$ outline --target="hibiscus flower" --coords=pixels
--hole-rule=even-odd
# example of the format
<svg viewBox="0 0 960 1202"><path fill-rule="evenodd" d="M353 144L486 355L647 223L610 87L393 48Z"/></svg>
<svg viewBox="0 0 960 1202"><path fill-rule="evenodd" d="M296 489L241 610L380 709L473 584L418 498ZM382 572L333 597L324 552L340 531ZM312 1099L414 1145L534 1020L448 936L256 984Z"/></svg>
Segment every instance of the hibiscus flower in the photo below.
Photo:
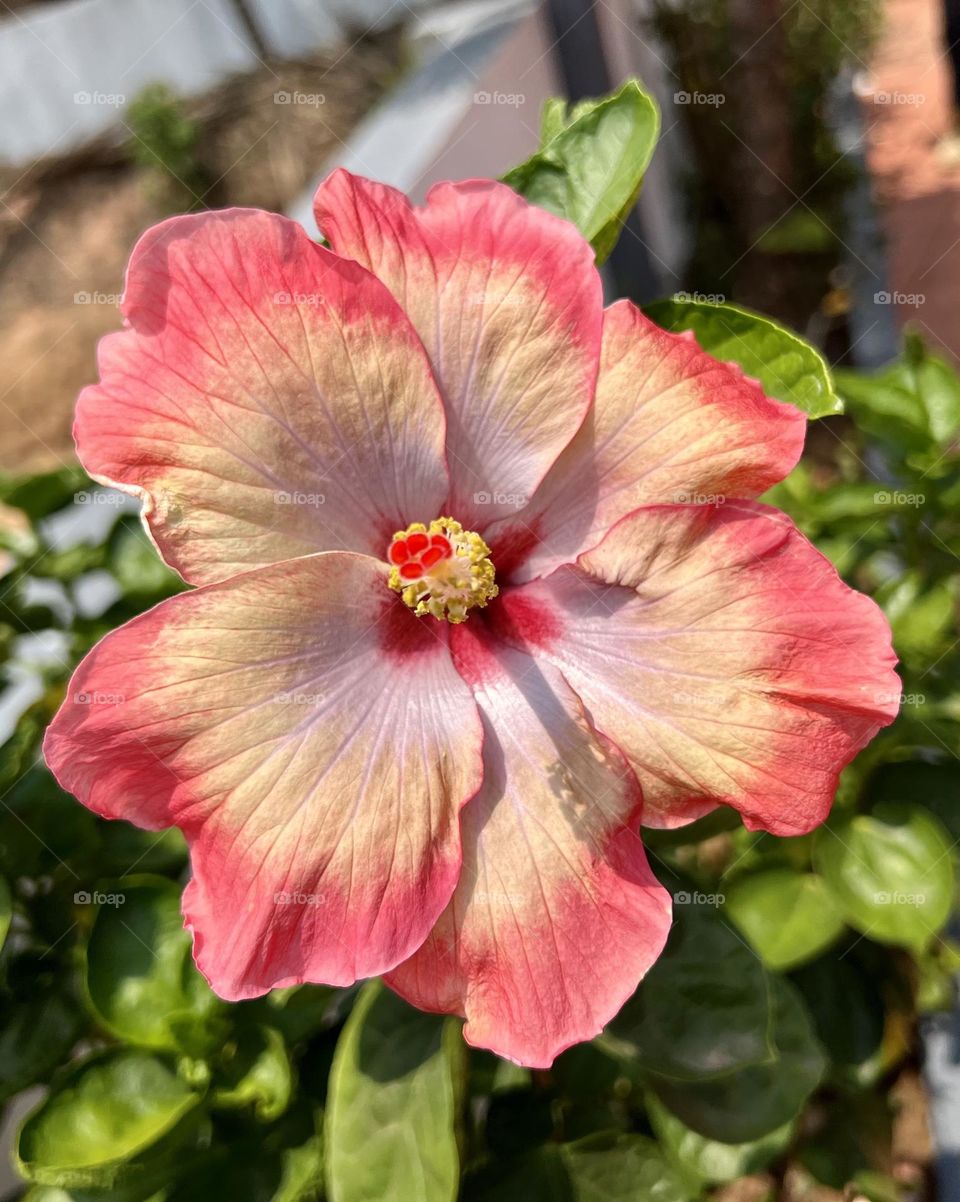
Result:
<svg viewBox="0 0 960 1202"><path fill-rule="evenodd" d="M146 233L132 254L123 302L125 328L100 344L100 382L80 395L75 432L80 457L93 478L141 497L145 523L162 556L193 586L108 635L79 666L44 746L54 775L96 813L151 829L179 826L191 847L192 875L182 901L199 968L222 998L243 999L301 981L344 985L376 974L417 1007L464 1015L466 1039L530 1066L547 1066L561 1049L597 1034L659 955L670 927L670 898L649 869L638 827L682 825L722 804L738 809L748 827L786 835L808 831L826 817L841 769L893 714L899 690L885 620L871 601L849 589L785 516L753 500L795 465L804 439L804 415L622 300L605 309L591 249L574 227L489 180L437 185L420 209L395 190L337 171L320 186L315 206L329 250L282 216L239 209L173 218Z"/></svg>

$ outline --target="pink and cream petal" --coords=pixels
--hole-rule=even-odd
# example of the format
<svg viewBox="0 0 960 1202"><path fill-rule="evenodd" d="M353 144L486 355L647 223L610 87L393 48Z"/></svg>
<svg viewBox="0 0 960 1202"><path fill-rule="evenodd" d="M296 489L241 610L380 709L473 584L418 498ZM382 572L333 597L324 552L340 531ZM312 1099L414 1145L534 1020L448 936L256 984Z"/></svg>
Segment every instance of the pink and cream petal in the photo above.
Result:
<svg viewBox="0 0 960 1202"><path fill-rule="evenodd" d="M344 549L380 555L393 532L413 520L437 513L448 491L442 405L419 338L385 287L360 267L313 243L296 223L261 211L236 209L174 218L146 232L132 253L122 308L127 329L104 339L99 352L100 382L82 392L74 430L81 459L94 478L144 496L146 520L164 557L192 583L209 583L251 568L318 551Z"/></svg>
<svg viewBox="0 0 960 1202"><path fill-rule="evenodd" d="M529 1067L547 1067L564 1048L595 1036L618 1011L662 950L671 922L670 898L650 872L638 832L641 799L637 781L619 751L591 726L576 695L554 668L494 642L480 625L460 627L452 644L458 669L473 686L485 726L483 787L462 813L464 856L462 878L445 913L421 949L386 978L395 991L422 1008L466 1016L465 1039Z"/></svg>
<svg viewBox="0 0 960 1202"><path fill-rule="evenodd" d="M597 543L616 521L640 506L661 503L710 503L722 498L755 498L789 474L802 452L806 420L799 408L771 399L735 364L718 362L699 348L692 333L677 335L660 329L626 299L605 310L601 359L594 407L584 425L553 467L529 507L486 533L499 563L518 580L544 574Z"/></svg>
<svg viewBox="0 0 960 1202"><path fill-rule="evenodd" d="M601 285L589 245L571 224L527 203L506 186L488 180L438 184L430 191L425 207L415 209L400 191L337 170L320 186L315 203L318 224L337 252L356 260L387 285L414 325L428 352L448 413L447 447L451 476L450 511L469 528L478 529L523 505L580 425L592 401L599 356L602 313Z"/></svg>
<svg viewBox="0 0 960 1202"><path fill-rule="evenodd" d="M183 898L187 925L194 931L197 964L219 994L234 1001L302 980L342 985L390 969L417 949L450 899L461 868L458 810L481 786L481 725L472 694L455 669L438 624L420 623L386 587L384 564L353 553L331 552L268 567L173 598L107 636L79 667L44 743L48 763L60 782L95 812L152 829L178 825L191 845L193 878Z"/></svg>
<svg viewBox="0 0 960 1202"><path fill-rule="evenodd" d="M595 725L620 745L639 776L645 797L644 824L655 826L681 825L718 803L740 809L747 826L786 836L808 831L826 818L842 767L897 713L900 690L887 622L874 602L843 585L830 563L813 548L784 515L755 502L740 501L720 506L658 506L641 509L622 520L599 545L547 577L506 591L498 611L504 636L556 664L582 699Z"/></svg>

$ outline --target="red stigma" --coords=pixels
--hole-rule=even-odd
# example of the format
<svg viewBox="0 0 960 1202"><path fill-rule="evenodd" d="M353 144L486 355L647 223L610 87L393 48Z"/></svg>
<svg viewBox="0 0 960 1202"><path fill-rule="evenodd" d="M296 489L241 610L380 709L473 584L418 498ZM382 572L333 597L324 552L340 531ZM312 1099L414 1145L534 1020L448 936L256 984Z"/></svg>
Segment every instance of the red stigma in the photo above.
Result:
<svg viewBox="0 0 960 1202"><path fill-rule="evenodd" d="M445 536L437 534L432 535L416 532L405 537L395 537L388 550L388 560L399 569L399 573L402 579L413 580L420 578L432 567L442 560L452 555L452 545Z"/></svg>

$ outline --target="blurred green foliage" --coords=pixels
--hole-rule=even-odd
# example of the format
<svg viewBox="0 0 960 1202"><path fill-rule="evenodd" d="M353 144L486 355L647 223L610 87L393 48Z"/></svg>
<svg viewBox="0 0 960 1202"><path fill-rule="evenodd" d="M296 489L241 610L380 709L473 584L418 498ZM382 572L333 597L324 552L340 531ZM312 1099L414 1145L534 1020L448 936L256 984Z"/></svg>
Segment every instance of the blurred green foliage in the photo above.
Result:
<svg viewBox="0 0 960 1202"><path fill-rule="evenodd" d="M143 168L156 199L174 212L202 207L209 183L198 156L198 145L201 131L199 124L186 115L181 101L169 87L163 84L153 84L143 88L127 107L125 119L129 132L128 146L131 159Z"/></svg>

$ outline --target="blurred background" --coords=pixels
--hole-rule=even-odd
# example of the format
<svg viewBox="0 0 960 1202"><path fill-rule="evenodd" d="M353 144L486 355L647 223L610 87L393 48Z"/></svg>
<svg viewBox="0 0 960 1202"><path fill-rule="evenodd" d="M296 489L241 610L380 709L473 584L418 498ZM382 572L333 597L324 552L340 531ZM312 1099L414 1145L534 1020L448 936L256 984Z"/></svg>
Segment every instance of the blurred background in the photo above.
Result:
<svg viewBox="0 0 960 1202"><path fill-rule="evenodd" d="M139 231L166 214L205 207L252 205L288 212L312 227L308 204L315 179L337 163L396 184L420 198L434 179L499 174L536 147L541 104L548 94L595 95L634 73L656 94L664 113L663 137L635 217L610 272L611 289L644 299L685 291L745 303L785 320L841 362L880 364L896 352L895 328L908 319L951 356L960 352L954 288L960 262L960 155L950 156L953 88L940 0L561 0L540 4L510 0L60 0L30 4L13 0L0 6L0 469L19 470L69 462L71 409L78 389L93 377L95 340L114 325L125 260Z"/></svg>
<svg viewBox="0 0 960 1202"><path fill-rule="evenodd" d="M0 1099L14 1099L1 1128L5 1148L48 1074L109 1036L95 1013L74 1022L77 962L94 920L74 887L136 870L182 880L184 849L101 824L59 793L37 762L38 741L72 663L106 630L179 588L143 541L130 506L92 493L75 460L70 432L75 395L95 377L95 343L118 324L124 265L138 234L169 214L237 204L287 212L315 235L310 203L317 180L338 164L401 188L419 201L437 179L498 176L536 150L545 98L597 96L636 75L661 105L662 136L635 211L603 272L608 295L744 304L798 331L835 366L849 414L812 425L805 460L775 498L857 586L877 597L889 616L905 672L904 717L856 764L837 804L853 814L908 797L935 813L931 864L952 863L960 831L960 627L960 483L955 474L960 445L960 121L942 0L156 0L0 0L0 663L0 873L13 883L16 943L0 987ZM960 1058L953 983L960 951L941 931L955 886L951 868L933 941L883 932L881 919L847 906L827 942L860 992L817 993L815 959L799 987L833 1063L825 1094L801 1088L790 1113L794 1143L704 1174L684 1197L722 1197L726 1202L960 1199ZM699 832L690 847L652 846L708 890L774 863L830 874L807 844L756 849L746 831ZM318 1067L343 1018L322 1016L300 1069L307 1095ZM526 1098L569 1088L561 1072L554 1082L507 1083ZM521 1112L506 1107L498 1136L508 1148ZM841 1148L830 1142L855 1111L860 1126ZM0 1165L0 1194L25 1188ZM664 1147L680 1135L648 1115ZM32 1188L32 1201L63 1202L69 1195ZM22 1043L30 1064L9 1069Z"/></svg>

